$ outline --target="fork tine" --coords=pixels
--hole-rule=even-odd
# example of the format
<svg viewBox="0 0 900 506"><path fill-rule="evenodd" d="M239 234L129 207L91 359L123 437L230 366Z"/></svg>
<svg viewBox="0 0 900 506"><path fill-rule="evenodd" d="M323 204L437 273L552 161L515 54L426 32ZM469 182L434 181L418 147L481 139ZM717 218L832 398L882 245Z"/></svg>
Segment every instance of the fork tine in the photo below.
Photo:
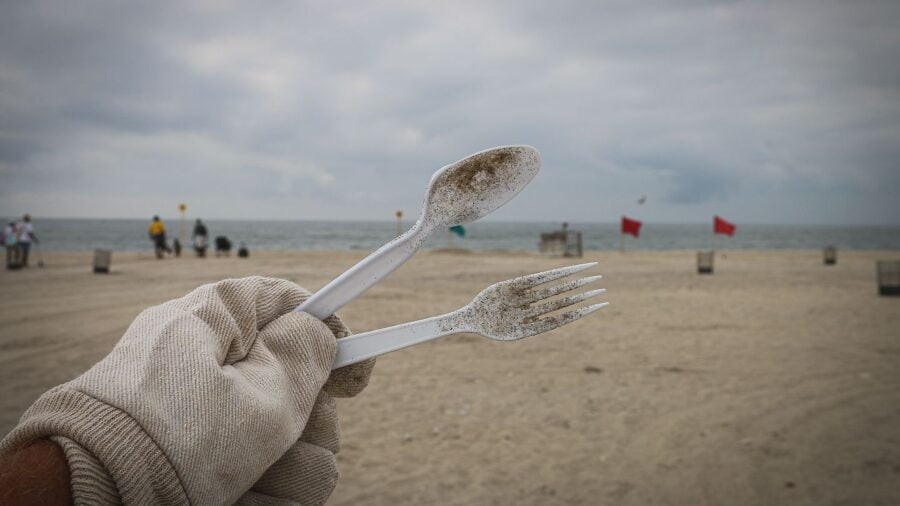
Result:
<svg viewBox="0 0 900 506"><path fill-rule="evenodd" d="M532 302L548 298L600 280L604 276L600 275L595 275L568 281L554 286L548 287L533 291L530 300Z"/></svg>
<svg viewBox="0 0 900 506"><path fill-rule="evenodd" d="M608 302L604 302L595 304L555 316L542 318L533 323L536 333L543 333L557 328L577 320L594 312L608 305Z"/></svg>
<svg viewBox="0 0 900 506"><path fill-rule="evenodd" d="M529 312L530 316L535 317L576 304L600 294L606 292L606 288L601 288L569 296L555 300L549 301L533 306Z"/></svg>
<svg viewBox="0 0 900 506"><path fill-rule="evenodd" d="M529 287L546 283L587 269L597 265L597 261L588 263L569 266L516 278L514 281L530 286Z"/></svg>

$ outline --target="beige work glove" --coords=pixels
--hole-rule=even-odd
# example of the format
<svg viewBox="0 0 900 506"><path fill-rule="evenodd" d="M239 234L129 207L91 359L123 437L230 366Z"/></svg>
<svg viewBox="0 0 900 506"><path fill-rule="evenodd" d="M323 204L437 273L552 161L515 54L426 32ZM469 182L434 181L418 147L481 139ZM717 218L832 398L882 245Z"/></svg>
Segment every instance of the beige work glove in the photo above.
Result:
<svg viewBox="0 0 900 506"><path fill-rule="evenodd" d="M81 376L42 395L23 416L19 424L0 444L0 458L40 438L51 438L62 446L69 464L74 498L77 503L175 504L282 503L320 504L326 500L335 486L339 430L332 396L351 396L364 389L373 361L330 372L336 350L335 338L349 333L341 321L332 316L321 322L310 315L293 311L310 294L289 281L254 277L204 285L184 297L143 311L108 356Z"/></svg>

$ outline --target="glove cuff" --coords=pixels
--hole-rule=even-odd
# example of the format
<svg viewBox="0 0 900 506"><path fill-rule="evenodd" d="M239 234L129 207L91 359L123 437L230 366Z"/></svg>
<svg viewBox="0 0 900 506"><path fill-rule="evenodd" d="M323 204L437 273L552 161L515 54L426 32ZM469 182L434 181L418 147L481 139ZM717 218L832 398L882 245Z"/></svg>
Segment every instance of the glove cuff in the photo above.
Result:
<svg viewBox="0 0 900 506"><path fill-rule="evenodd" d="M91 504L112 505L121 504L121 499L113 479L99 460L71 439L60 436L54 436L49 439L62 448L69 468L72 496L76 506Z"/></svg>
<svg viewBox="0 0 900 506"><path fill-rule="evenodd" d="M188 497L176 470L163 452L135 420L125 412L76 390L70 390L64 385L46 392L24 414L19 424L0 444L0 456L14 452L36 439L58 436L75 444L62 443L72 475L73 492L78 503L78 493L82 486L92 487L102 483L104 494L111 491L117 495L117 502L141 504L174 503L189 503ZM82 499L91 501L82 495Z"/></svg>

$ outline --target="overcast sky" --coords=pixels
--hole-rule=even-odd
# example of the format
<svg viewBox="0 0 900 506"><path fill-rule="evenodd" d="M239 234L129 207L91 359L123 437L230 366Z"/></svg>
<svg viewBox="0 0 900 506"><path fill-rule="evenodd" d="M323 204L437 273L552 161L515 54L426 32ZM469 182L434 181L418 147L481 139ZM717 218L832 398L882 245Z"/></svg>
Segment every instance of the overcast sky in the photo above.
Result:
<svg viewBox="0 0 900 506"><path fill-rule="evenodd" d="M123 217L176 216L178 203L187 202L190 215L213 218L336 219L391 219L396 208L416 216L429 176L440 167L479 150L500 144L531 144L543 153L543 170L523 193L492 216L494 220L617 221L622 214L656 222L707 222L715 212L740 223L900 223L900 2L517 1L503 2L175 2L4 2L0 19L0 214L68 217Z"/></svg>

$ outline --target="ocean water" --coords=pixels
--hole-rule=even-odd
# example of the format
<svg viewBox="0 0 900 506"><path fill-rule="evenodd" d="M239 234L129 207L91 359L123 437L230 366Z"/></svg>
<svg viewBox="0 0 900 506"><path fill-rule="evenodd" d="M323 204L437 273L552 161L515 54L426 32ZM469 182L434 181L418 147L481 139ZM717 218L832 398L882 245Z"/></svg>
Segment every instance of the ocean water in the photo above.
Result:
<svg viewBox="0 0 900 506"><path fill-rule="evenodd" d="M396 222L338 221L256 221L210 220L206 222L211 237L225 235L236 245L243 242L252 250L373 250L393 238L397 230ZM763 225L739 224L734 237L718 236L715 240L717 249L820 249L828 244L841 249L885 249L900 250L900 226L837 226ZM89 219L34 219L35 230L41 240L40 247L46 251L88 251L99 248L121 251L150 251L153 247L147 236L148 221L119 219L111 220ZM454 237L452 246L475 250L537 251L540 233L560 229L560 223L496 222L485 221L466 225L466 237ZM626 237L626 248L638 250L673 250L708 249L712 243L712 224L666 224L644 223L640 238ZM619 243L619 224L572 222L568 228L582 231L584 247L589 250L617 250ZM437 233L426 243L426 248L448 247L448 234ZM170 238L178 234L178 220L165 220ZM188 239L193 222L187 222L185 226Z"/></svg>

